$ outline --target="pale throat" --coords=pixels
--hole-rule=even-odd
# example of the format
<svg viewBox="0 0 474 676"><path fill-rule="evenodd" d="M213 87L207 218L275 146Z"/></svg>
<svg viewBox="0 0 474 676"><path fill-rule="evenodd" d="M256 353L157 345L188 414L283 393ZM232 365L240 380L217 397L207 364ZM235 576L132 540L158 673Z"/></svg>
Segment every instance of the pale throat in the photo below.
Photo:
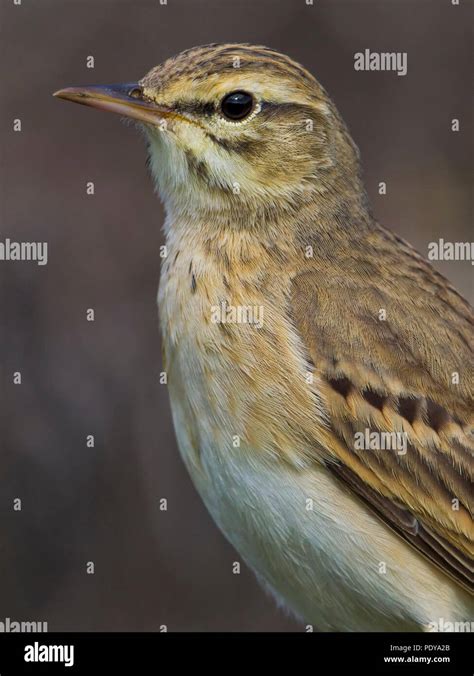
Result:
<svg viewBox="0 0 474 676"><path fill-rule="evenodd" d="M148 141L149 167L156 191L165 208L166 216L164 227L166 234L171 226L178 228L185 224L195 229L199 226L205 237L219 237L221 231L250 231L257 240L267 241L273 231L275 240L276 229L286 238L285 234L279 226L279 220L289 230L290 220L296 219L302 208L306 208L314 201L317 194L317 187L307 181L298 181L293 185L288 181L282 185L264 185L253 166L240 162L239 158L220 154L209 149L209 145L203 142L201 147L195 143L192 148L183 145L183 140L168 132L147 130L146 136ZM190 162L201 163L206 171L207 179L197 175Z"/></svg>

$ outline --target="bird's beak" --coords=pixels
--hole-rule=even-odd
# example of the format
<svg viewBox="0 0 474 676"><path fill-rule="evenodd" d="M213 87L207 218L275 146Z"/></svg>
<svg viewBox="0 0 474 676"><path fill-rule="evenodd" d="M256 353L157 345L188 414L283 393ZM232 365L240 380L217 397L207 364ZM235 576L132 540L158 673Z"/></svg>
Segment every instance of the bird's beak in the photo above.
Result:
<svg viewBox="0 0 474 676"><path fill-rule="evenodd" d="M99 109L116 113L139 121L157 125L165 118L175 115L171 109L157 104L151 101L147 101L142 98L142 89L138 83L131 83L127 84L99 85L80 87L70 87L56 91L53 96Z"/></svg>

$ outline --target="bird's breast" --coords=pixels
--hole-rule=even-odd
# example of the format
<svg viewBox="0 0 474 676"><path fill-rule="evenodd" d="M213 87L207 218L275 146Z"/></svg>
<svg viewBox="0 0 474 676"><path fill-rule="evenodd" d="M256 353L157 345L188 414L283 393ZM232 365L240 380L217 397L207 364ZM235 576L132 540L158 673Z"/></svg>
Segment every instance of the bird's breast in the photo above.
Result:
<svg viewBox="0 0 474 676"><path fill-rule="evenodd" d="M229 263L230 256L213 257L201 246L177 239L169 243L168 254L162 270L158 299L170 399L181 452L195 481L207 481L221 464L244 456L301 466L305 455L301 448L307 443L300 431L308 428L308 419L314 424L322 415L315 382L310 378L302 347L287 314L290 273L261 257L254 263Z"/></svg>

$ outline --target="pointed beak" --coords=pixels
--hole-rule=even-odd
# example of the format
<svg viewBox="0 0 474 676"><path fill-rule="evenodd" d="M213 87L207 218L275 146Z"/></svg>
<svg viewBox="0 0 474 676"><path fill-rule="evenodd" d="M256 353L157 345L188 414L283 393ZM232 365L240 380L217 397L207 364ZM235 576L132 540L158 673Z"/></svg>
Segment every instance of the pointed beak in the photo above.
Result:
<svg viewBox="0 0 474 676"><path fill-rule="evenodd" d="M144 100L142 90L139 84L135 83L124 84L102 85L79 87L70 87L56 91L53 96L106 111L112 112L139 121L157 125L165 118L176 115L170 108L158 105L151 101Z"/></svg>

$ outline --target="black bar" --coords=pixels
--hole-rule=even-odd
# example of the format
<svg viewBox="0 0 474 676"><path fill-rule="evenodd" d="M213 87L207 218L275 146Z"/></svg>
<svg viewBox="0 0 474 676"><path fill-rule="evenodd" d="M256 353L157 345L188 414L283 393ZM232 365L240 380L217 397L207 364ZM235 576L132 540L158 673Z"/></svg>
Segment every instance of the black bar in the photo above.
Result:
<svg viewBox="0 0 474 676"><path fill-rule="evenodd" d="M287 676L306 670L313 676L331 674L333 669L341 674L455 674L459 676L474 673L470 661L471 633L440 634L308 633L254 633L241 634L207 633L21 633L0 634L0 676L17 676L21 674L112 674L116 673L145 674L159 674L166 669L170 674L188 667L224 674L230 670L240 669L242 674L253 673L257 667L268 670L276 667ZM73 664L67 668L64 662L26 662L25 658L60 658ZM63 647L73 646L73 653Z"/></svg>

